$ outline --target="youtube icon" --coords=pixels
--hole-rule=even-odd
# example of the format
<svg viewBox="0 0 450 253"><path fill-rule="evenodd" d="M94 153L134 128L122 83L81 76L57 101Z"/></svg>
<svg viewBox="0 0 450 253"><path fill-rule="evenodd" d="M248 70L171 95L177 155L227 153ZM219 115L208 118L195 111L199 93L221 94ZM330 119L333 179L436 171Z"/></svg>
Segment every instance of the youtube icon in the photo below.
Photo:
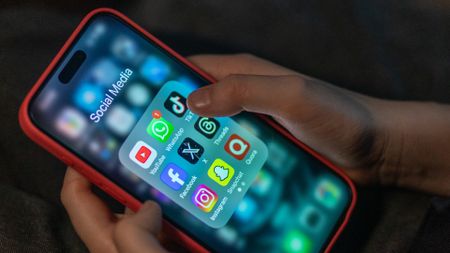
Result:
<svg viewBox="0 0 450 253"><path fill-rule="evenodd" d="M151 154L151 150L144 146L141 146L137 153L136 153L135 157L139 162L144 163L147 161Z"/></svg>
<svg viewBox="0 0 450 253"><path fill-rule="evenodd" d="M149 145L142 141L138 141L132 149L130 153L129 154L129 158L135 163L141 167L145 169L148 169L156 158L157 154L156 150L149 146Z"/></svg>

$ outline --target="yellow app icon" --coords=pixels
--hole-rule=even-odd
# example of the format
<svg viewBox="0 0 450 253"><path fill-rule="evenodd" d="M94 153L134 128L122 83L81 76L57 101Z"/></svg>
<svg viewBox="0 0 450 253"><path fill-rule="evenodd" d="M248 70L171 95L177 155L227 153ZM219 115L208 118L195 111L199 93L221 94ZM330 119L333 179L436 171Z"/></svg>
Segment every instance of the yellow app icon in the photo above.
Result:
<svg viewBox="0 0 450 253"><path fill-rule="evenodd" d="M226 186L230 181L234 174L234 169L228 164L224 161L220 159L215 159L208 171L208 176L217 183L222 186Z"/></svg>

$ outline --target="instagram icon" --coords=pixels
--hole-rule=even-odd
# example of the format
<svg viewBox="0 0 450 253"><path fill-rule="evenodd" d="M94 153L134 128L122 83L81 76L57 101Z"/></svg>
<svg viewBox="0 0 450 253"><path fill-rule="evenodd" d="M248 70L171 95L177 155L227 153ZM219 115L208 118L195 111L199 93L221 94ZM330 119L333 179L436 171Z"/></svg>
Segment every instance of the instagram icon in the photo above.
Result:
<svg viewBox="0 0 450 253"><path fill-rule="evenodd" d="M199 208L203 211L205 212L209 212L212 210L216 203L218 199L218 197L216 193L205 185L201 185L199 186L198 186L194 193L192 197L192 202Z"/></svg>

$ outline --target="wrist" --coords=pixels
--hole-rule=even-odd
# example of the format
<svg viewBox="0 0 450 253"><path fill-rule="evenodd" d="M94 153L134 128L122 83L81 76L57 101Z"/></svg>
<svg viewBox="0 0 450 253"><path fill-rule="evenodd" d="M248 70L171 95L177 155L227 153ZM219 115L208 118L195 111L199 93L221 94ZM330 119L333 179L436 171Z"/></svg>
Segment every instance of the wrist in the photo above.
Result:
<svg viewBox="0 0 450 253"><path fill-rule="evenodd" d="M379 182L384 185L389 185L436 193L442 195L450 195L450 157L448 153L450 149L450 111L448 106L432 103L408 102L401 102L385 101L381 107L381 111L376 114L380 116L380 123L382 131L385 135L382 162L379 171Z"/></svg>

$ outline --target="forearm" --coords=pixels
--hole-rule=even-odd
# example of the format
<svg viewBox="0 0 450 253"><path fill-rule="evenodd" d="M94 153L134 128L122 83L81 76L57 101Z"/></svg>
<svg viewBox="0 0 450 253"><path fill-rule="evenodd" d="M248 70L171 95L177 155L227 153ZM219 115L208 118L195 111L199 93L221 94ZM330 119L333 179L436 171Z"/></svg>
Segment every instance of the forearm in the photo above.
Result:
<svg viewBox="0 0 450 253"><path fill-rule="evenodd" d="M384 102L379 111L381 125L386 132L388 137L385 147L385 152L383 168L380 172L386 174L381 178L385 178L386 184L394 184L400 187L410 188L425 191L442 195L450 196L450 106L436 103L406 102Z"/></svg>

